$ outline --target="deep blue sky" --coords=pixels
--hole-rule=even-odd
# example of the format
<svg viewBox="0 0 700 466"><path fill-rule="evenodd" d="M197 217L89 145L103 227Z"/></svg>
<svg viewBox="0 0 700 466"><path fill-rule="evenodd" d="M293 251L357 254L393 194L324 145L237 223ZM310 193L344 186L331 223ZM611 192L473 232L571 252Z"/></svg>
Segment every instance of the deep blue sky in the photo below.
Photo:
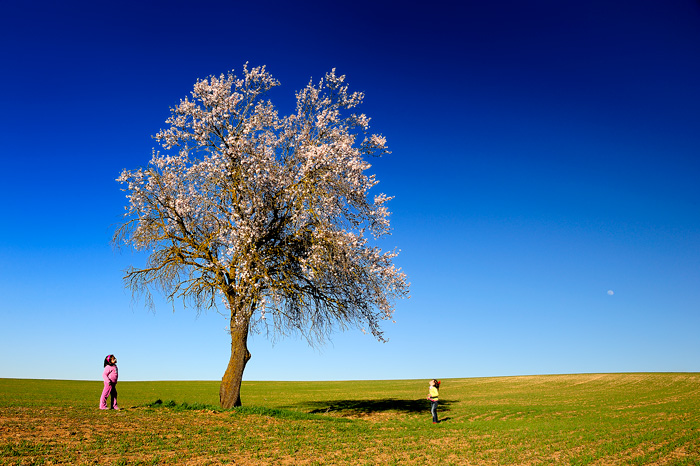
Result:
<svg viewBox="0 0 700 466"><path fill-rule="evenodd" d="M373 129L386 135L393 154L373 163L380 191L397 197L390 203L394 233L380 245L402 251L397 261L412 282L412 299L397 303L395 322L384 325L389 342L383 345L356 330L336 334L329 345L315 351L295 337L273 343L263 335L253 335L247 380L382 379L628 371L700 371L700 3L692 0L495 1L425 2L261 2L60 2L8 0L0 6L0 154L0 190L5 208L0 220L0 377L99 379L104 355L117 354L122 380L220 379L228 361L227 319L213 311L202 315L161 302L154 315L131 297L120 281L126 266L142 264L144 257L111 249L110 240L127 202L115 179L121 170L145 165L171 107L188 94L197 78L264 64L283 84L271 96L283 110L292 108L294 91L333 68L345 75L352 89L367 93L363 111L372 117Z"/></svg>

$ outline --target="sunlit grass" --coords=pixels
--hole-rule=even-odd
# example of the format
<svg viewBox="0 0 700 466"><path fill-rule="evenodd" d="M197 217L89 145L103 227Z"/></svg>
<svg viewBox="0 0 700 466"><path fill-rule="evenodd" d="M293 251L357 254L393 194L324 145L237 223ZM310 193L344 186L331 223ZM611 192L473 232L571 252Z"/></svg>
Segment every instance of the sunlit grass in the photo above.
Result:
<svg viewBox="0 0 700 466"><path fill-rule="evenodd" d="M187 464L411 464L592 464L700 464L700 374L600 374L443 380L439 413L442 422L434 426L430 420L426 380L346 382L245 382L242 389L243 408L223 410L218 407L218 382L119 382L120 411L101 412L97 407L102 382L86 382L0 379L0 464Z"/></svg>

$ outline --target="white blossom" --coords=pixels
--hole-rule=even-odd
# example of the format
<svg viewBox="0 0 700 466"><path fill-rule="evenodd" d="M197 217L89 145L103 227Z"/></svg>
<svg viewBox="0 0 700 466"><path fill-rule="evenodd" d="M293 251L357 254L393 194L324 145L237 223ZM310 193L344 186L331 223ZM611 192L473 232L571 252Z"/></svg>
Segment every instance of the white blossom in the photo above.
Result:
<svg viewBox="0 0 700 466"><path fill-rule="evenodd" d="M240 78L232 72L197 81L190 95L173 107L166 127L154 136L162 149L153 151L148 167L123 171L118 179L127 196L126 220L114 240L150 253L147 265L129 270L126 281L137 293L153 287L163 289L171 299L181 298L201 309L215 305L218 294L232 314L232 325L258 323L280 334L297 330L310 337L323 337L333 328L354 325L382 340L379 320L392 319L394 299L408 296L407 276L392 264L398 252L383 252L368 243L368 233L374 239L390 233L389 195L368 193L378 183L365 157L389 154L384 136L369 133L369 117L349 112L363 102L364 94L349 91L344 78L333 71L296 93L296 112L282 117L265 95L280 84L262 67L244 68Z"/></svg>

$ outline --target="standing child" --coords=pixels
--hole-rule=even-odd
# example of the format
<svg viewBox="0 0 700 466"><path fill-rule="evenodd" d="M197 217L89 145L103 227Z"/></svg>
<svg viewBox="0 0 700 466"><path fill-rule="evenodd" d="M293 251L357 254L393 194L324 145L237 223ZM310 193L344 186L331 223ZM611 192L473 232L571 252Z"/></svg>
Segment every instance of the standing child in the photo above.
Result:
<svg viewBox="0 0 700 466"><path fill-rule="evenodd" d="M440 381L434 379L429 382L429 393L427 398L431 403L431 409L432 419L434 424L438 423L437 410L438 401L439 397L439 391Z"/></svg>
<svg viewBox="0 0 700 466"><path fill-rule="evenodd" d="M112 355L108 355L104 361L104 373L103 371L104 388L100 400L100 409L112 409L118 410L119 408L117 404L117 393L116 386L118 378L118 369L116 365L117 361L116 357ZM107 399L111 397L111 405L107 406Z"/></svg>

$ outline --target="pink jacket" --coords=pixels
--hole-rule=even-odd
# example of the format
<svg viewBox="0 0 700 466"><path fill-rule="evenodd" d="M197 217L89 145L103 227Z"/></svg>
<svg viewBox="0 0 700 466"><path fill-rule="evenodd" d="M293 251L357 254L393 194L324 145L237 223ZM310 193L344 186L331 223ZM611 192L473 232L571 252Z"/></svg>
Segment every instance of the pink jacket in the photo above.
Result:
<svg viewBox="0 0 700 466"><path fill-rule="evenodd" d="M118 378L118 370L116 365L112 366L113 365L108 365L104 367L103 378L105 384L109 384L116 385Z"/></svg>

